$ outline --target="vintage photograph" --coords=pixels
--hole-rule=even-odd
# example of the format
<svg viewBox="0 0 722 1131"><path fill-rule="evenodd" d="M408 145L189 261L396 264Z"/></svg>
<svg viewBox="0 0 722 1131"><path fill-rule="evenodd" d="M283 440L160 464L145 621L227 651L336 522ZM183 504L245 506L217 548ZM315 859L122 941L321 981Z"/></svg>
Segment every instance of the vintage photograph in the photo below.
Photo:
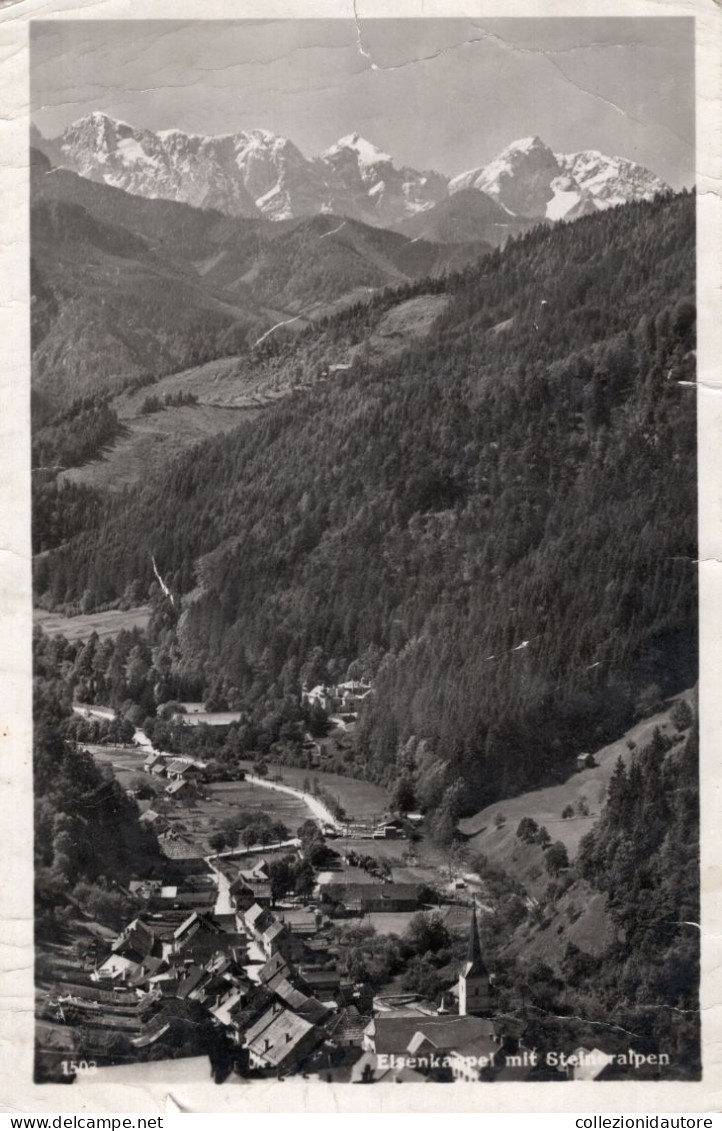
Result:
<svg viewBox="0 0 722 1131"><path fill-rule="evenodd" d="M695 21L690 18L32 20L30 27L30 219L34 738L35 1084L212 1080L222 1088L293 1078L336 1085L693 1081L701 1079L700 1007L695 118Z"/></svg>

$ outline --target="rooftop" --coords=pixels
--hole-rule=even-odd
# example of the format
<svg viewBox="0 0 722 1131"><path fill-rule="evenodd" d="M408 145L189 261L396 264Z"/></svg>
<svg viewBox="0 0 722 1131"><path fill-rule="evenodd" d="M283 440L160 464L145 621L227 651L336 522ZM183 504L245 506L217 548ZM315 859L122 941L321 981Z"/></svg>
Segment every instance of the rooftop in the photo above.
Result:
<svg viewBox="0 0 722 1131"><path fill-rule="evenodd" d="M246 1031L246 1046L270 1066L279 1067L297 1050L299 1045L309 1043L315 1028L312 1023L286 1009L272 1008Z"/></svg>

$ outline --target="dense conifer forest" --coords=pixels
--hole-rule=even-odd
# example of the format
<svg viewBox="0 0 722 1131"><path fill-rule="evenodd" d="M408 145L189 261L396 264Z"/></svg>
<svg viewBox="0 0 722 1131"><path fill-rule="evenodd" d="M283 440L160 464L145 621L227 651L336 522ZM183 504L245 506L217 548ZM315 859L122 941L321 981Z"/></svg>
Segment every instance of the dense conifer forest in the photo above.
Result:
<svg viewBox="0 0 722 1131"><path fill-rule="evenodd" d="M537 229L457 274L428 285L450 299L426 338L385 362L373 363L360 351L348 371L279 403L257 419L178 458L163 475L91 512L90 527L36 562L36 592L51 607L102 607L155 586L151 553L177 604L154 629L170 660L169 671L248 711L277 707L303 683L343 677L350 668L375 680L374 699L361 715L352 770L386 782L410 775L420 804L443 812L445 820L542 781L566 775L579 749L593 748L621 733L649 684L668 694L694 682L696 670L696 461L694 325L694 202L685 194L630 205L569 224ZM360 338L374 311L360 307L282 347L273 364L299 364L317 341L352 331Z"/></svg>
<svg viewBox="0 0 722 1131"><path fill-rule="evenodd" d="M91 755L61 737L55 724L45 721L51 699L46 693L38 711L34 747L36 932L39 938L52 938L80 909L120 927L133 905L122 887L132 875L162 866L155 835L138 823L138 809L111 775L104 775L96 766Z"/></svg>
<svg viewBox="0 0 722 1131"><path fill-rule="evenodd" d="M654 734L651 742L635 754L628 769L618 762L600 820L582 842L576 862L549 885L546 897L534 910L534 918L544 926L566 894L578 904L598 892L606 893L615 939L601 954L590 955L569 941L556 970L544 962L528 963L523 954L506 960L503 954L519 918L509 914L515 899L509 877L499 876L500 902L494 930L486 935L499 976L498 992L502 1007L525 1014L529 1042L543 1048L563 1047L566 1039L622 1055L631 1046L646 1053L667 1054L673 1073L689 1080L700 1076L698 988L699 980L699 836L698 727L690 712L675 735Z"/></svg>

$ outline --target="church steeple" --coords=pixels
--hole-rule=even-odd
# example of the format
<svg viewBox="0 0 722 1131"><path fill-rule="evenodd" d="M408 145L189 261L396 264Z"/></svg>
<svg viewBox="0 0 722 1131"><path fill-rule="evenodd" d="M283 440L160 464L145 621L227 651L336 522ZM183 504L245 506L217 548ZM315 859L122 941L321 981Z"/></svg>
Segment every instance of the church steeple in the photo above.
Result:
<svg viewBox="0 0 722 1131"><path fill-rule="evenodd" d="M475 904L471 918L466 961L462 967L459 977L459 1014L463 1016L488 1013L491 1006L489 975L483 960L480 929Z"/></svg>
<svg viewBox="0 0 722 1131"><path fill-rule="evenodd" d="M475 904L474 906L471 919L466 962L464 969L464 976L479 976L488 977L488 972L483 962L480 930Z"/></svg>

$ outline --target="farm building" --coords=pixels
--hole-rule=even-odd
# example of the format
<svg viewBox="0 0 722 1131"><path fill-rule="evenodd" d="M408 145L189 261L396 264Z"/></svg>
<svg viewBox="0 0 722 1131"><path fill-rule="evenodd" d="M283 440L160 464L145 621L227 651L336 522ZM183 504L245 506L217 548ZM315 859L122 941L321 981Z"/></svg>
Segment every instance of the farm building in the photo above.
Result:
<svg viewBox="0 0 722 1131"><path fill-rule="evenodd" d="M181 759L171 759L166 766L166 774L170 781L198 781L203 779L204 773L204 767L198 763Z"/></svg>
<svg viewBox="0 0 722 1131"><path fill-rule="evenodd" d="M315 995L333 996L339 991L341 984L341 977L337 969L318 969L311 967L300 966L298 971L301 982Z"/></svg>
<svg viewBox="0 0 722 1131"><path fill-rule="evenodd" d="M340 903L346 910L364 914L375 912L392 912L414 911L419 908L420 885L399 883L352 883L348 884L330 884L321 889L321 898L325 900Z"/></svg>
<svg viewBox="0 0 722 1131"><path fill-rule="evenodd" d="M203 872L209 870L204 858L203 848L178 835L173 829L158 836L158 843L162 854L174 862L177 868L181 868L186 872L192 871Z"/></svg>
<svg viewBox="0 0 722 1131"><path fill-rule="evenodd" d="M154 752L148 756L144 762L144 769L147 773L151 773L160 776L164 776L166 771L166 757L158 752Z"/></svg>
<svg viewBox="0 0 722 1131"><path fill-rule="evenodd" d="M164 816L152 809L147 809L141 816L139 820L141 825L152 828L158 833L166 831L169 827L168 822Z"/></svg>
<svg viewBox="0 0 722 1131"><path fill-rule="evenodd" d="M270 907L272 900L272 892L271 883L267 880L256 878L248 878L240 873L229 886L229 894L237 910L244 911L256 904L262 907Z"/></svg>
<svg viewBox="0 0 722 1131"><path fill-rule="evenodd" d="M192 781L180 779L175 779L165 788L165 794L173 800L184 801L196 795L196 786Z"/></svg>

